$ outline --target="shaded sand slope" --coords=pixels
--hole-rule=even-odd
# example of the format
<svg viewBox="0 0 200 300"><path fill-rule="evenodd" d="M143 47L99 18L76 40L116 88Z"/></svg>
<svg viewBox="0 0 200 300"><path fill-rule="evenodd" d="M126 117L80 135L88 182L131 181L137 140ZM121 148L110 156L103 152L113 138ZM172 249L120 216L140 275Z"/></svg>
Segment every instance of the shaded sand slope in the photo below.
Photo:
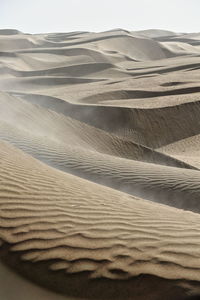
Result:
<svg viewBox="0 0 200 300"><path fill-rule="evenodd" d="M84 147L80 140L80 146L70 144L71 140L68 142L63 142L49 138L34 134L25 130L18 128L14 128L6 123L0 122L0 138L13 144L19 148L51 166L59 169L113 188L157 202L168 204L180 208L196 212L200 212L200 203L199 199L200 189L200 172L181 168L168 167L158 164L139 162L135 160L126 159L96 151L92 148ZM97 142L96 147L100 144Z"/></svg>
<svg viewBox="0 0 200 300"><path fill-rule="evenodd" d="M2 142L0 146L1 158L1 191L0 195L1 211L1 225L0 229L1 247L0 253L3 261L16 269L27 277L43 285L66 294L91 298L114 299L144 299L170 299L179 299L188 293L198 290L200 268L199 261L199 254L200 216L196 214L148 202L138 198L134 198L105 187L100 186L48 167L20 151Z"/></svg>
<svg viewBox="0 0 200 300"><path fill-rule="evenodd" d="M198 134L182 140L172 143L160 148L159 151L170 155L179 159L181 159L181 161L184 161L199 168L200 164L199 158L200 156L200 138L199 134Z"/></svg>
<svg viewBox="0 0 200 300"><path fill-rule="evenodd" d="M198 134L200 130L199 119L199 101L158 108L133 108L99 105L73 105L55 98L41 96L24 95L23 98L49 108L58 112L62 112L66 115L81 121L119 136L122 138L139 143L148 147L157 148L170 143ZM113 93L113 97L115 97L115 93ZM148 103L149 99L146 100ZM123 91L121 93L123 96Z"/></svg>
<svg viewBox="0 0 200 300"><path fill-rule="evenodd" d="M5 264L0 263L0 283L1 281L0 287L1 287L0 291L0 295L1 299L7 300L7 299L11 300L15 300L17 295L17 299L24 300L28 300L26 299L33 300L39 299L46 300L66 300L66 297L67 296L59 295L51 291L46 290L32 283L26 279L21 277L14 273L11 269L4 265ZM74 298L68 297L67 299L70 300L77 300Z"/></svg>
<svg viewBox="0 0 200 300"><path fill-rule="evenodd" d="M138 144L130 141L125 141L114 135L110 134L81 122L57 113L51 110L40 107L4 93L0 93L0 118L3 122L0 127L1 137L10 141L24 140L28 139L30 144L37 136L42 144L48 144L47 140L50 140L49 143L61 143L65 146L81 147L87 149L94 150L103 153L126 158L162 164L180 167L193 168L189 165L182 163L182 162ZM11 125L9 128L6 126Z"/></svg>

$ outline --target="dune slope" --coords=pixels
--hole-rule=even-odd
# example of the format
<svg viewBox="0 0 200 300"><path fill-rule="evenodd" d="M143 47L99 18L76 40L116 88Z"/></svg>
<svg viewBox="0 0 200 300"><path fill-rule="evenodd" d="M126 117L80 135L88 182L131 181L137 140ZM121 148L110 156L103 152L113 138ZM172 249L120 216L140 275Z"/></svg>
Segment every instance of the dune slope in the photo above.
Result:
<svg viewBox="0 0 200 300"><path fill-rule="evenodd" d="M199 280L199 267L197 263L199 259L199 243L200 227L198 226L200 218L198 214L187 212L148 202L138 198L132 198L127 195L53 169L46 166L20 151L2 142L0 147L1 155L1 182L2 186L0 199L1 205L1 220L0 235L2 247L0 252L3 261L13 267L29 278L48 287L73 296L94 297L100 298L98 292L104 282L108 289L101 293L101 297L109 299L123 297L130 300L134 292L137 298L137 290L135 290L139 280L149 295L149 299L160 299L151 290L157 276L168 297L173 294L169 291L170 284L176 296L178 296L185 292L184 284L188 284L191 290L196 288ZM129 294L120 293L119 288L129 288ZM138 299L145 299L146 295L139 292ZM139 274L145 274L144 279L138 279ZM133 285L127 285L127 280L132 281Z"/></svg>

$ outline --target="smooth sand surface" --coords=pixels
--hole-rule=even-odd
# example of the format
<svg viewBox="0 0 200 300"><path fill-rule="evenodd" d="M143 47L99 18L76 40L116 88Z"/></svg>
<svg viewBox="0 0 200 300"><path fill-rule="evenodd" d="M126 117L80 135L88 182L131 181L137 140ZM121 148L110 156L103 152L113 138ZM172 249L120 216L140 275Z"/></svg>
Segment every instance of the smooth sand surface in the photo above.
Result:
<svg viewBox="0 0 200 300"><path fill-rule="evenodd" d="M24 299L37 300L96 300L147 300L173 300L192 299L200 294L200 137L199 107L200 95L199 74L200 60L200 34L179 34L168 31L150 30L131 32L121 29L112 30L100 33L78 32L29 35L9 29L0 31L0 297L4 300Z"/></svg>
<svg viewBox="0 0 200 300"><path fill-rule="evenodd" d="M68 297L62 296L44 289L19 276L17 275L11 270L7 267L1 263L0 264L0 281L1 283L0 288L1 286L0 293L0 298L6 300L15 300L16 298L22 300L28 300L26 299L33 300L39 299L46 300L74 300L75 298Z"/></svg>

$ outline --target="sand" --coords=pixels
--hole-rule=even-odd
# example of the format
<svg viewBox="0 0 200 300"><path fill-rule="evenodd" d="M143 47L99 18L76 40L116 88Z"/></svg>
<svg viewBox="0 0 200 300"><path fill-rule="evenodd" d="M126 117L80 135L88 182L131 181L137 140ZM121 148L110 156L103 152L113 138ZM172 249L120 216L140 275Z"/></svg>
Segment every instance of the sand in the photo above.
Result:
<svg viewBox="0 0 200 300"><path fill-rule="evenodd" d="M80 32L29 35L10 29L0 31L0 225L0 297L6 300L27 299L27 289L31 299L102 300L123 299L146 300L191 299L200 295L200 169L199 147L200 143L199 102L200 96L199 75L200 53L200 34L181 34L159 30L151 30L132 32L120 29L100 33ZM10 291L7 285L10 281Z"/></svg>

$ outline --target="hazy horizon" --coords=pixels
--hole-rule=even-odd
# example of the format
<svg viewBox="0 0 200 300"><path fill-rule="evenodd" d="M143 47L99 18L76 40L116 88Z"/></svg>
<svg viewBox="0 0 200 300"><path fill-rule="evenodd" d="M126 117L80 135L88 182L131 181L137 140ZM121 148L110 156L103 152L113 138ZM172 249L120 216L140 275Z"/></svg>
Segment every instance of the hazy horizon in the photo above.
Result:
<svg viewBox="0 0 200 300"><path fill-rule="evenodd" d="M16 29L23 32L32 33L55 32L86 31L91 31L98 32L105 31L117 28L121 28L134 31L134 30L157 29L179 32L200 32L200 20L198 15L200 10L200 2L197 0L171 0L167 1L153 0L126 0L117 2L112 0L108 1L104 0L100 1L84 0L59 0L50 2L46 0L37 0L29 2L24 0L2 0L0 4L0 29Z"/></svg>

